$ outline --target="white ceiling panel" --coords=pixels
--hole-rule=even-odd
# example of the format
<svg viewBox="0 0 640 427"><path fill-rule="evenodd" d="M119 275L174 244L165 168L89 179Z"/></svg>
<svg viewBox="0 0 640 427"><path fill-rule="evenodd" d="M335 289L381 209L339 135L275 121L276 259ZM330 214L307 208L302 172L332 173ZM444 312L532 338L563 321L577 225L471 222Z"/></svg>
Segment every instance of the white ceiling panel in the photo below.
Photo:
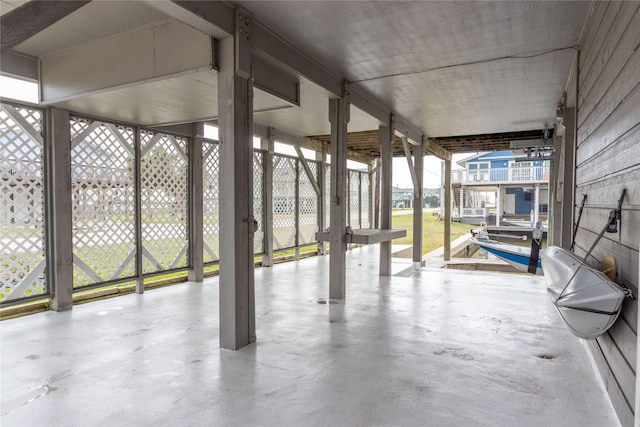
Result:
<svg viewBox="0 0 640 427"><path fill-rule="evenodd" d="M38 57L61 50L139 27L146 24L166 18L164 14L143 2L137 1L92 1L48 28L32 37L14 48L16 51Z"/></svg>
<svg viewBox="0 0 640 427"><path fill-rule="evenodd" d="M0 15L3 15L22 5L23 4L28 2L28 0L0 0Z"/></svg>
<svg viewBox="0 0 640 427"><path fill-rule="evenodd" d="M217 92L217 75L213 70L189 75L142 84L53 104L59 107L68 109L74 112L128 123L150 126L193 122L217 118L218 107ZM255 112L291 108L290 104L258 89L254 89L254 108Z"/></svg>
<svg viewBox="0 0 640 427"><path fill-rule="evenodd" d="M589 3L578 1L454 1L242 1L242 5L251 11L256 19L325 66L366 91L432 137L539 129L551 123L566 82ZM69 108L143 124L172 123L216 116L215 90L207 89L211 86L189 76L114 91L67 102ZM15 50L38 57L165 19L165 15L143 1L93 1L20 45ZM292 107L256 90L255 121L299 135L328 134L328 93L302 78L300 107ZM349 131L377 129L379 123L353 107ZM3 6L19 0L1 0Z"/></svg>
<svg viewBox="0 0 640 427"><path fill-rule="evenodd" d="M240 2L255 14L256 18L323 64L364 88L431 136L461 135L539 129L554 118L556 104L561 98L575 52L572 48L577 44L589 2L532 2L528 1L482 2L411 2L391 1L369 2L294 2ZM511 56L532 58L504 58Z"/></svg>

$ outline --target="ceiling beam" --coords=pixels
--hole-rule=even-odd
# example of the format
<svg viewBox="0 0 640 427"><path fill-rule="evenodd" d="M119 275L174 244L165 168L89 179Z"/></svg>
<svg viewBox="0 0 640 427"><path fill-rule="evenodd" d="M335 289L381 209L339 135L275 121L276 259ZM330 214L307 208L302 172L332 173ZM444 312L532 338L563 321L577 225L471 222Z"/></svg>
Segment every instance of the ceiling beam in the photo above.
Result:
<svg viewBox="0 0 640 427"><path fill-rule="evenodd" d="M452 152L444 148L440 145L435 142L432 138L427 138L425 146L425 152L428 154L434 155L442 160L449 161L452 159Z"/></svg>
<svg viewBox="0 0 640 427"><path fill-rule="evenodd" d="M165 1L149 0L145 2L169 16L173 17L197 29L218 39L223 39L232 35L235 30L235 8L224 2L214 1Z"/></svg>
<svg viewBox="0 0 640 427"><path fill-rule="evenodd" d="M290 103L300 107L300 85L297 78L294 77L267 62L266 60L254 55L253 60L254 85L258 88Z"/></svg>
<svg viewBox="0 0 640 427"><path fill-rule="evenodd" d="M76 1L30 1L0 17L0 49L3 53L25 41L89 3L87 0L80 0Z"/></svg>
<svg viewBox="0 0 640 427"><path fill-rule="evenodd" d="M24 78L35 81L39 81L39 63L37 58L10 51L0 53L0 73L3 74Z"/></svg>
<svg viewBox="0 0 640 427"><path fill-rule="evenodd" d="M420 145L422 140L423 132L418 128L403 118L395 114L395 129L396 133L403 135L409 139L412 145Z"/></svg>
<svg viewBox="0 0 640 427"><path fill-rule="evenodd" d="M330 142L309 137L298 136L272 127L272 129L275 141L278 142L323 153L330 153ZM372 164L375 159L375 156L371 156L357 151L348 149L347 152L347 159L352 160L367 164ZM268 127L264 125L254 122L254 135L261 138L267 138L268 132Z"/></svg>

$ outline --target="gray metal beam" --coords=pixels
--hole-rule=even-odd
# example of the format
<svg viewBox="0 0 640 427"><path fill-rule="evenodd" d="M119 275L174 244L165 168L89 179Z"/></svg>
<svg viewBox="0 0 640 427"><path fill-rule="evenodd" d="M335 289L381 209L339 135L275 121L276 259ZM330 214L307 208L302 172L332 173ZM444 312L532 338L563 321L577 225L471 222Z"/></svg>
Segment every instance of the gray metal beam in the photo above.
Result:
<svg viewBox="0 0 640 427"><path fill-rule="evenodd" d="M444 186L444 260L448 262L451 258L451 231L452 209L452 196L451 164L451 160L445 160L444 177L445 181Z"/></svg>
<svg viewBox="0 0 640 427"><path fill-rule="evenodd" d="M0 72L1 74L15 77L24 78L35 81L39 81L39 60L36 58L18 53L13 51L7 51L0 54Z"/></svg>
<svg viewBox="0 0 640 427"><path fill-rule="evenodd" d="M273 266L273 163L274 143L275 139L273 129L269 126L266 138L261 138L261 147L264 151L263 160L263 187L264 191L263 196L263 209L264 221L262 225L264 236L264 253L262 257L262 266L267 267Z"/></svg>
<svg viewBox="0 0 640 427"><path fill-rule="evenodd" d="M343 81L341 77L324 66L319 62L304 53L287 42L264 25L257 22L254 26L252 43L254 47L282 64L295 72L327 90L337 96L342 96L343 90Z"/></svg>
<svg viewBox="0 0 640 427"><path fill-rule="evenodd" d="M48 115L47 126L47 149L48 165L46 185L47 255L47 279L53 294L52 307L55 311L71 310L73 305L73 253L72 228L71 159L70 120L69 111L56 108L51 108Z"/></svg>
<svg viewBox="0 0 640 427"><path fill-rule="evenodd" d="M414 162L414 173L416 181L414 185L414 199L413 232L413 259L415 267L419 267L422 261L423 222L423 176L424 154L424 142L419 146L415 146L413 150Z"/></svg>
<svg viewBox="0 0 640 427"><path fill-rule="evenodd" d="M420 145L423 137L423 132L418 128L411 123L401 117L396 115L395 118L395 131L405 136L411 140L410 143L413 145Z"/></svg>
<svg viewBox="0 0 640 427"><path fill-rule="evenodd" d="M352 105L356 106L356 107L379 121L383 125L388 125L391 112L391 110L378 101L367 95L360 89L351 84L347 84L347 89Z"/></svg>
<svg viewBox="0 0 640 427"><path fill-rule="evenodd" d="M195 123L193 126L193 134L190 139L189 160L189 220L189 247L190 269L188 273L188 280L198 282L204 281L204 263L203 252L204 248L203 229L203 194L204 190L203 173L203 152L202 154L204 131L204 123Z"/></svg>
<svg viewBox="0 0 640 427"><path fill-rule="evenodd" d="M57 1L43 0L41 1L30 1L25 3L0 17L0 48L2 52L6 52L74 12L90 2L84 0L64 1Z"/></svg>
<svg viewBox="0 0 640 427"><path fill-rule="evenodd" d="M452 153L438 144L432 139L428 138L426 142L425 152L434 155L442 160L446 161L452 159Z"/></svg>
<svg viewBox="0 0 640 427"><path fill-rule="evenodd" d="M403 147L408 166L414 188L414 190L418 189L419 187L418 177L412 161L412 155L411 150L409 147L408 139L404 135L401 139L403 144ZM416 147L422 147L422 144ZM414 156L415 154L415 147L414 149Z"/></svg>
<svg viewBox="0 0 640 427"><path fill-rule="evenodd" d="M183 1L165 1L149 0L145 2L166 14L175 18L195 28L220 40L225 38L234 34L236 13L235 8L231 5L225 2Z"/></svg>
<svg viewBox="0 0 640 427"><path fill-rule="evenodd" d="M253 60L254 86L262 90L280 98L296 106L300 106L300 87L298 79L273 66L258 56L254 55Z"/></svg>
<svg viewBox="0 0 640 427"><path fill-rule="evenodd" d="M312 172L299 146L295 145L294 148L302 165L309 180L316 194L320 196L320 188L317 181Z"/></svg>
<svg viewBox="0 0 640 427"><path fill-rule="evenodd" d="M394 139L394 127L395 123L394 116L390 115L389 126L384 125L379 127L379 135L381 147L381 167L380 202L381 206L380 225L380 229L391 229L392 223L392 147ZM391 241L380 242L380 276L391 276Z"/></svg>
<svg viewBox="0 0 640 427"><path fill-rule="evenodd" d="M253 91L250 79L246 77L244 72L237 72L236 63L246 65L246 59L251 57L246 45L235 37L225 39L220 42L220 71L218 75L218 84L220 159L220 296L220 347L227 349L236 350L255 341L255 319L253 245L254 227L253 206L253 174L252 123ZM238 23L241 27L246 17L238 16ZM243 56L245 60L239 60L238 56Z"/></svg>
<svg viewBox="0 0 640 427"><path fill-rule="evenodd" d="M344 300L346 284L346 253L347 247L345 238L347 225L346 210L348 199L346 192L347 180L347 127L349 120L349 111L350 105L348 99L341 98L329 100L329 116L331 124L331 192L330 229L330 286L329 299Z"/></svg>

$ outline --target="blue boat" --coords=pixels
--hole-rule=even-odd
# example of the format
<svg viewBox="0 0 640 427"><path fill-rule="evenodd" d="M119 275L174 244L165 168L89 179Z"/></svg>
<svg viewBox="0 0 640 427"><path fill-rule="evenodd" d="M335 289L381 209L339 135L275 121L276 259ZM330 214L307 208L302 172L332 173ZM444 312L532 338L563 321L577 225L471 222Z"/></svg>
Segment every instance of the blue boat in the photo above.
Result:
<svg viewBox="0 0 640 427"><path fill-rule="evenodd" d="M526 247L504 243L489 239L486 233L478 232L470 240L471 243L480 247L490 253L505 261L517 269L524 272L528 272L531 249ZM542 260L538 260L536 272L537 275L543 275Z"/></svg>

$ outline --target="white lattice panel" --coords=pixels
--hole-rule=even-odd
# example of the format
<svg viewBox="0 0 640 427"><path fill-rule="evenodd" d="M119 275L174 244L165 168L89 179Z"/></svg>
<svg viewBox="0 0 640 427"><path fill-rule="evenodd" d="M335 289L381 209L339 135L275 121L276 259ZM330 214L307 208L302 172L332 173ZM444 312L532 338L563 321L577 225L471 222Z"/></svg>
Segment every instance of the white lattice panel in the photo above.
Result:
<svg viewBox="0 0 640 427"><path fill-rule="evenodd" d="M254 233L254 254L262 254L264 251L264 226L263 203L264 186L263 185L263 164L264 154L258 151L254 151L253 170L253 205L254 217L258 222L259 226L258 230Z"/></svg>
<svg viewBox="0 0 640 427"><path fill-rule="evenodd" d="M359 192L360 186L360 172L349 170L349 204L348 225L353 229L358 229L361 227L360 220L360 196Z"/></svg>
<svg viewBox="0 0 640 427"><path fill-rule="evenodd" d="M187 196L187 139L179 137L143 130L141 134L141 183L142 217L143 265L143 273L173 269L187 266L188 231Z"/></svg>
<svg viewBox="0 0 640 427"><path fill-rule="evenodd" d="M325 230L330 227L330 221L331 199L331 164L325 164L325 185L324 198L325 202L324 207L325 223L324 221Z"/></svg>
<svg viewBox="0 0 640 427"><path fill-rule="evenodd" d="M361 201L360 205L361 209L361 228L371 228L370 210L371 202L370 196L371 192L370 186L369 173L361 173Z"/></svg>
<svg viewBox="0 0 640 427"><path fill-rule="evenodd" d="M74 288L135 276L135 257L136 253L135 234L135 153L134 147L135 133L134 128L80 118L72 117L71 122L72 216L73 228Z"/></svg>
<svg viewBox="0 0 640 427"><path fill-rule="evenodd" d="M44 247L44 191L43 170L44 148L42 134L42 112L37 109L2 103L0 107L0 219L2 230L2 237L0 241L0 301L4 302L36 296L48 292L44 274L46 266Z"/></svg>
<svg viewBox="0 0 640 427"><path fill-rule="evenodd" d="M203 219L204 263L210 263L219 261L219 146L217 143L205 141L203 145Z"/></svg>
<svg viewBox="0 0 640 427"><path fill-rule="evenodd" d="M318 197L305 170L299 160L299 190L298 192L299 196L298 213L299 245L309 244L315 242L314 234L318 229ZM317 182L318 166L317 162L307 161L310 170L315 181Z"/></svg>
<svg viewBox="0 0 640 427"><path fill-rule="evenodd" d="M297 159L277 155L273 155L273 231L274 237L273 245L274 249L284 249L294 247L296 243L296 199L295 195L296 181Z"/></svg>

